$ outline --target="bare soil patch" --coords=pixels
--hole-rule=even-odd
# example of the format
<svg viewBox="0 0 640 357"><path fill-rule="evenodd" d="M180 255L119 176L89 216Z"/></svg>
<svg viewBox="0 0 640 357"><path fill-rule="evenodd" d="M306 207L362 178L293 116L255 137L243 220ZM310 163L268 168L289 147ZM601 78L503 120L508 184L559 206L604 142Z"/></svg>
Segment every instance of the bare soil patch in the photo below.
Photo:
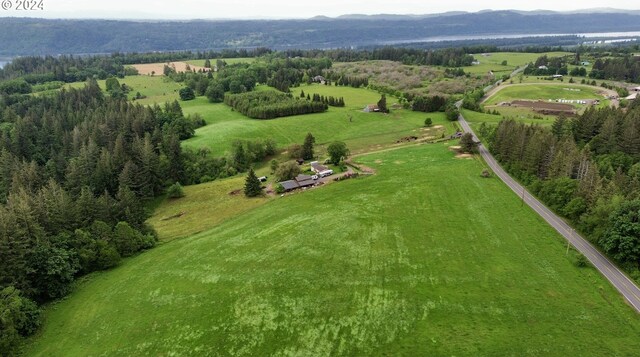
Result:
<svg viewBox="0 0 640 357"><path fill-rule="evenodd" d="M163 75L165 64L173 68L178 72L187 72L187 65L189 65L191 71L196 71L196 72L200 70L205 71L209 71L210 69L202 67L189 64L185 62L171 62L167 63L162 63L140 64L130 65L137 69L140 75L152 75L152 73L155 75Z"/></svg>
<svg viewBox="0 0 640 357"><path fill-rule="evenodd" d="M464 153L460 153L462 154L458 154L454 157L461 159L468 158L472 158L473 156L472 154Z"/></svg>
<svg viewBox="0 0 640 357"><path fill-rule="evenodd" d="M419 138L415 136L405 136L407 137L400 138L400 139L395 142L397 143L408 142L412 142L417 140Z"/></svg>
<svg viewBox="0 0 640 357"><path fill-rule="evenodd" d="M541 101L516 100L509 103L500 103L500 106L508 106L515 107L528 108L545 115L572 114L576 114L575 107L569 104Z"/></svg>

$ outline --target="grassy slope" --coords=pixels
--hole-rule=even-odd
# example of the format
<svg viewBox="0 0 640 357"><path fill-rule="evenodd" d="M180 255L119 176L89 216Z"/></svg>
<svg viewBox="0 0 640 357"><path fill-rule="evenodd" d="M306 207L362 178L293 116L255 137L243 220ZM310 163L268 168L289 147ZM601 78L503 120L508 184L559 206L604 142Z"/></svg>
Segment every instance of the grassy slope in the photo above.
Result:
<svg viewBox="0 0 640 357"><path fill-rule="evenodd" d="M361 112L365 105L375 103L379 100L380 95L374 91L344 87L314 85L292 89L294 95L299 95L301 89L310 94L316 93L327 96L344 97L346 104L345 108L330 107L329 112L265 120L250 119L234 111L224 104L211 104L204 98L198 98L193 101L181 102L185 113L200 113L209 125L197 130L195 137L184 142L184 146L195 148L209 146L215 154L222 153L231 147L231 142L237 139L274 138L279 146L284 147L292 143L302 143L307 132L311 131L315 137L318 144L324 144L336 140L345 141L353 153L374 149L391 144L402 137L418 133L426 117L431 117L436 125L445 125L449 133L453 130L450 123L446 122L442 113L422 113L405 110L394 110L388 115ZM388 98L389 105L395 102L392 98ZM352 115L352 123L348 120Z"/></svg>
<svg viewBox="0 0 640 357"><path fill-rule="evenodd" d="M162 242L192 235L215 226L228 219L239 215L251 209L268 202L268 198L258 199L247 199L242 192L233 196L229 193L244 188L245 178L244 174L236 177L215 181L198 185L184 187L185 197L180 199L164 199L155 210L148 222L156 229ZM258 174L267 175L269 169L262 169Z"/></svg>
<svg viewBox="0 0 640 357"><path fill-rule="evenodd" d="M478 176L483 166L478 160L457 159L440 143L375 154L361 158L362 162L378 170L378 174L279 199L228 221L210 231L163 245L128 261L112 271L95 274L66 299L48 310L43 332L29 344L26 356L155 356L224 355L247 356L353 355L408 356L632 356L640 350L640 319L593 269L577 269L565 255L565 246L558 235L496 178L483 179Z"/></svg>
<svg viewBox="0 0 640 357"><path fill-rule="evenodd" d="M183 85L163 76L141 76L128 76L124 78L118 78L119 84L125 84L132 88L128 95L129 99L134 98L137 91L148 97L144 99L136 100L135 103L146 105L157 103L162 104L168 101L172 101L179 98L178 91ZM68 88L81 88L85 86L85 82L75 82L67 85ZM103 90L106 90L106 80L99 80L98 83Z"/></svg>
<svg viewBox="0 0 640 357"><path fill-rule="evenodd" d="M510 74L517 67L522 67L530 62L534 62L537 58L546 54L549 57L558 57L566 55L571 53L565 52L554 52L535 54L537 53L524 53L503 52L491 53L488 56L482 56L482 54L474 54L475 59L481 64L465 67L462 68L467 72L475 74L484 74L491 70L495 75L499 77L505 74ZM501 63L505 60L507 61L507 65L502 67Z"/></svg>

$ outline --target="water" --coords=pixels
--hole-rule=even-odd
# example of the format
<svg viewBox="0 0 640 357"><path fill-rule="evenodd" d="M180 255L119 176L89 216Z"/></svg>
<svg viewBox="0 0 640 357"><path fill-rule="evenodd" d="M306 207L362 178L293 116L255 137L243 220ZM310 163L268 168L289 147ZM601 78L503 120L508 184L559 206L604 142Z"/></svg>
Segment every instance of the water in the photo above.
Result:
<svg viewBox="0 0 640 357"><path fill-rule="evenodd" d="M384 44L414 43L421 42L461 41L462 40L477 40L500 39L513 39L531 37L542 37L565 36L576 36L586 38L617 38L626 37L633 38L640 37L640 31L630 31L628 32L614 32L592 33L558 33L546 34L542 33L534 34L495 34L473 35L461 35L439 36L428 37L408 40L403 40L385 41Z"/></svg>

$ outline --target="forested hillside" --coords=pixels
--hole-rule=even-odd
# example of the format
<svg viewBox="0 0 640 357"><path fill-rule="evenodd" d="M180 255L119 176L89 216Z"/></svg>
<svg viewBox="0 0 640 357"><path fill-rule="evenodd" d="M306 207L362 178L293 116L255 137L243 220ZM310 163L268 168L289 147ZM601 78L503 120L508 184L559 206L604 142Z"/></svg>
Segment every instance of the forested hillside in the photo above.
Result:
<svg viewBox="0 0 640 357"><path fill-rule="evenodd" d="M482 136L489 138L491 151L509 172L521 180L550 207L570 220L576 228L585 233L597 244L630 271L637 280L640 276L640 102L636 101L626 111L611 108L589 109L582 115L574 119L558 118L550 129L534 125L525 125L512 120L502 121L495 129L482 125L480 130Z"/></svg>
<svg viewBox="0 0 640 357"><path fill-rule="evenodd" d="M168 182L181 180L183 163L177 129L181 121L186 121L177 103L164 107L146 108L104 96L94 80L81 90L63 91L54 96L27 96L6 107L0 116L0 259L0 286L3 294L23 302L2 307L16 310L3 318L3 333L12 335L2 339L3 343L14 344L18 334L25 335L34 331L39 322L37 310L30 300L41 303L64 296L77 276L117 265L120 259L153 246L156 240L155 232L144 224L147 215L143 207L144 200L160 193Z"/></svg>
<svg viewBox="0 0 640 357"><path fill-rule="evenodd" d="M447 14L432 16L390 16L319 18L300 20L205 21L201 20L164 22L142 21L74 20L56 20L13 18L5 18L0 23L0 55L16 55L72 53L94 53L191 50L217 48L248 48L264 46L280 49L295 48L332 48L421 41L428 37L489 34L521 34L637 31L639 15L635 13L591 13L569 14L548 12L544 14L508 11L487 11L475 13ZM576 37L572 44L579 44L581 40Z"/></svg>

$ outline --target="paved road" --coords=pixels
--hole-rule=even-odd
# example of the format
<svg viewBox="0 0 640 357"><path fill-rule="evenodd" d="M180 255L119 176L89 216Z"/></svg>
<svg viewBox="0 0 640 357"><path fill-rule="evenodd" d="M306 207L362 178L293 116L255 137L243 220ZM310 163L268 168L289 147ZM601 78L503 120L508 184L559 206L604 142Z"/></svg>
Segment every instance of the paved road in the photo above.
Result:
<svg viewBox="0 0 640 357"><path fill-rule="evenodd" d="M524 198L524 202L526 203L543 218L589 260L593 266L599 270L624 297L635 310L640 313L640 288L621 271L607 258L576 232L558 216L525 190L523 186L518 183L507 174L484 146L481 143L478 148L481 155L489 166L497 176L519 196ZM465 132L472 133L474 140L479 141L475 134L461 114L458 121Z"/></svg>

